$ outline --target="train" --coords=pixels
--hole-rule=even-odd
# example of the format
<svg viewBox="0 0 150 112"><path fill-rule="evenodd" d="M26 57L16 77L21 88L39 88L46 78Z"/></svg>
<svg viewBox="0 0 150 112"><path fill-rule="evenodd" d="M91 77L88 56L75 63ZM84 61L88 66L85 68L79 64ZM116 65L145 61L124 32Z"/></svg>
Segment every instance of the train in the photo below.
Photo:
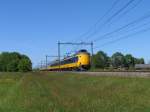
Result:
<svg viewBox="0 0 150 112"><path fill-rule="evenodd" d="M46 69L48 71L56 71L60 70L65 71L85 71L90 69L91 65L91 58L90 54L87 50L83 49L80 50L74 54L70 56L64 58L59 61L60 60L57 60L48 65Z"/></svg>

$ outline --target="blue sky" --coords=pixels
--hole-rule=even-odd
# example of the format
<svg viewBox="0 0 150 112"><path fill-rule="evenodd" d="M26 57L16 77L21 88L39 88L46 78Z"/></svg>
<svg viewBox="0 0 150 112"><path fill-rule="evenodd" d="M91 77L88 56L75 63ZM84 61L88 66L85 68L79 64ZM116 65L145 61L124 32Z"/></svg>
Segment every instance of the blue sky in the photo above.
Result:
<svg viewBox="0 0 150 112"><path fill-rule="evenodd" d="M81 40L86 42L90 42L104 34L112 31L136 19L141 17L145 14L150 13L150 1L146 0L142 0L136 7L125 14L121 14L112 19L110 23L103 25L103 22L107 20L109 17L126 4L130 0L121 0L116 5L109 15L105 16L96 27L93 26L99 18L103 16L110 7L111 7L115 0L1 0L0 3L0 52L7 51L17 51L29 55L35 67L41 60L43 60L46 54L53 55L57 55L57 42L59 41L66 42L71 41L80 42ZM134 32L131 26L130 30L129 28L110 36L110 38L108 39L97 41L93 45L100 48L97 48L93 51L103 50L111 56L114 52L118 51L125 54L130 53L137 57L144 57L147 62L150 60L150 55L149 51L150 45L150 31L144 32L126 39L120 40L115 43L106 45L101 47L101 45L108 42L120 37ZM139 29L135 30L136 31L141 29L150 27L150 24L148 24L143 27L137 27L145 23L150 23L150 17L148 19L134 26ZM89 37L89 40L86 35L84 38L79 36L88 31L91 28L90 32L94 32L96 28L97 32L94 36ZM62 46L62 55L67 52L72 50L74 48L70 46ZM134 5L140 0L135 0L126 10L130 9ZM82 46L78 48L84 48Z"/></svg>

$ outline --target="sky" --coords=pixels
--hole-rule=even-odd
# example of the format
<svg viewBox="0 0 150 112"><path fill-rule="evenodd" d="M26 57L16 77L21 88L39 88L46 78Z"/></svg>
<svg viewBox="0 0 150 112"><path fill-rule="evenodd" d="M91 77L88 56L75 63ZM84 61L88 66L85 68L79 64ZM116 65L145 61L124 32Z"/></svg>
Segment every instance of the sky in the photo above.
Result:
<svg viewBox="0 0 150 112"><path fill-rule="evenodd" d="M33 66L36 66L40 61L45 59L45 55L57 55L57 42L91 42L96 39L100 39L94 42L94 52L101 50L105 52L110 56L117 51L126 54L130 53L137 57L143 57L148 63L150 59L150 51L149 53L150 45L150 29L146 32L142 32L131 37L126 38L126 35L131 34L135 32L143 29L150 28L150 18L147 19L137 24L135 24L128 28L107 37L107 38L100 40L101 36L129 23L145 15L150 13L150 7L149 9L150 1L148 0L135 0L122 12L108 21L108 19L126 4L131 0L118 0L114 6L107 15L107 11L111 8L113 4L116 0L1 0L0 3L0 52L8 51L11 52L16 51L29 56L33 62ZM79 46L61 46L61 55L62 55L73 50L77 50L83 48L87 48L89 51L89 47ZM124 37L124 39L116 40L121 37Z"/></svg>

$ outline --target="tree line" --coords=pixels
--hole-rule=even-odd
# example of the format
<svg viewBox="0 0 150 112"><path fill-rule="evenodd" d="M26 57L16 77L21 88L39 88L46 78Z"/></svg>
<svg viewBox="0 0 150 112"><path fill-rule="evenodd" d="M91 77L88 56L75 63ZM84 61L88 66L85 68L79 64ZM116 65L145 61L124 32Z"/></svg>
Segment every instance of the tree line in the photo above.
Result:
<svg viewBox="0 0 150 112"><path fill-rule="evenodd" d="M136 58L130 54L127 54L125 55L119 52L114 53L110 58L105 52L101 51L97 52L97 53L93 55L92 60L93 60L93 64L94 68L105 69L113 68L114 69L134 69L135 64L144 64L145 62L143 58Z"/></svg>
<svg viewBox="0 0 150 112"><path fill-rule="evenodd" d="M32 70L32 63L29 57L25 55L23 55L17 52L2 52L0 55L0 72L27 72Z"/></svg>

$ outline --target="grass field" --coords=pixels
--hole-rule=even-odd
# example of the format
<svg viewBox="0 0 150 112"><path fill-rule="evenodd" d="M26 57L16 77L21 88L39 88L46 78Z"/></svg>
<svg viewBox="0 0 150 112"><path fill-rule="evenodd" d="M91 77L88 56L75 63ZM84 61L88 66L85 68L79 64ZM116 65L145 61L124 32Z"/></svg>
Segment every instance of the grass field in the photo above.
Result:
<svg viewBox="0 0 150 112"><path fill-rule="evenodd" d="M150 112L150 78L144 78L110 77L90 76L73 74L65 73L67 74L59 73L4 73L0 73L0 112Z"/></svg>

